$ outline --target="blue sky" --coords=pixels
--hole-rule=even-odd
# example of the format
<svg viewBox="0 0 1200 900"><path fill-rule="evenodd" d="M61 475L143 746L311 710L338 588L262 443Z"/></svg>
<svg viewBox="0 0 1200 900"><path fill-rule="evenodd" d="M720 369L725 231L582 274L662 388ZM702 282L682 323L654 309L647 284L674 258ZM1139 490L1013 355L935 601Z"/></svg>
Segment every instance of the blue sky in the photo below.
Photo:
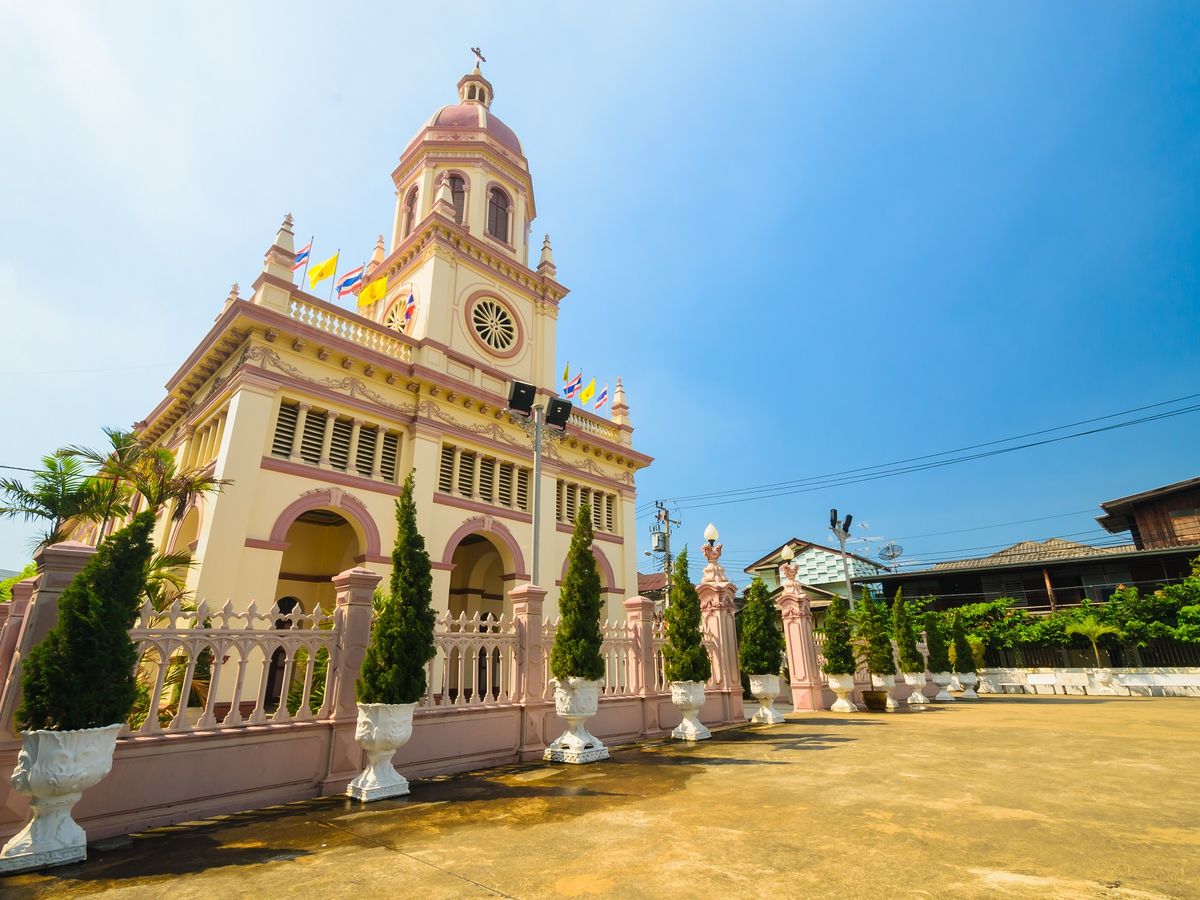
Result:
<svg viewBox="0 0 1200 900"><path fill-rule="evenodd" d="M561 280L572 289L559 318L559 357L604 380L625 377L637 446L658 459L638 483L642 502L802 478L960 447L1200 392L1200 65L1200 6L1176 3L860 4L467 4L402 11L387 3L336 11L316 4L0 4L0 82L8 85L0 184L0 300L6 325L0 376L9 427L0 432L0 464L28 465L59 444L98 441L101 426L131 424L159 401L163 381L208 328L233 280L248 286L284 211L323 248L370 248L393 214L389 174L403 146L470 66L469 46L483 46L498 113L520 135L533 169L540 215L533 233L551 233ZM707 520L718 523L732 572L792 535L825 542L829 506L852 511L874 537L900 539L912 560L976 554L1015 540L1071 534L1090 541L1098 501L1195 475L1200 413L897 478L708 508L680 502L681 537L696 548ZM0 569L25 561L31 527L0 522ZM1054 519L997 528L977 527L1048 516Z"/></svg>

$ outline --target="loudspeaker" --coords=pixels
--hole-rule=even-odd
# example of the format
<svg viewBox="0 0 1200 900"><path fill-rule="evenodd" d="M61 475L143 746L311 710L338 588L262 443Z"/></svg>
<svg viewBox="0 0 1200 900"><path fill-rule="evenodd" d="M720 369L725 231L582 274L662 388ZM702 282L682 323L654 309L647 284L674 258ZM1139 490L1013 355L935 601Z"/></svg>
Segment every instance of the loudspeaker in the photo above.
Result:
<svg viewBox="0 0 1200 900"><path fill-rule="evenodd" d="M508 404L510 410L527 414L531 413L536 391L535 386L522 382L514 381L511 386Z"/></svg>
<svg viewBox="0 0 1200 900"><path fill-rule="evenodd" d="M546 415L546 424L561 428L565 428L571 414L572 406L570 402L557 398L550 398Z"/></svg>

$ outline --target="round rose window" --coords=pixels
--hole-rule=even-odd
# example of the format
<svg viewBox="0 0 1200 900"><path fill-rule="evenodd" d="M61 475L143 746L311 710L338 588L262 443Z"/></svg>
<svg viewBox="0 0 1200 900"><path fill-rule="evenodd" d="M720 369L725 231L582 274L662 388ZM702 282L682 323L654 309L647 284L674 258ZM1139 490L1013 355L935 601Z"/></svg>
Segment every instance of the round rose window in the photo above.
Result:
<svg viewBox="0 0 1200 900"><path fill-rule="evenodd" d="M475 303L471 311L471 322L479 339L487 346L498 353L506 353L514 347L517 337L517 326L512 314L499 302L485 297Z"/></svg>

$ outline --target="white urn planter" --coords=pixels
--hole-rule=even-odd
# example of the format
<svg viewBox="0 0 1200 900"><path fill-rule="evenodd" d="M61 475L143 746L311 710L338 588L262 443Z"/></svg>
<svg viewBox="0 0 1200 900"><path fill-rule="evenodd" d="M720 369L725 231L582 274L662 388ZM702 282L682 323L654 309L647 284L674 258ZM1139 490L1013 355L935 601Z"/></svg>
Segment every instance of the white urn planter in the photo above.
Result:
<svg viewBox="0 0 1200 900"><path fill-rule="evenodd" d="M705 683L697 681L678 681L670 683L672 701L680 710L683 718L681 722L671 733L672 738L688 741L696 741L711 738L711 731L699 720L699 710L703 705L705 697Z"/></svg>
<svg viewBox="0 0 1200 900"><path fill-rule="evenodd" d="M836 700L831 706L831 711L840 712L859 712L858 707L851 701L850 696L854 689L854 674L828 674L826 678L829 686L836 696Z"/></svg>
<svg viewBox="0 0 1200 900"><path fill-rule="evenodd" d="M978 682L978 675L974 672L968 672L966 673L958 673L958 678L963 688L962 699L967 699L969 700L978 699L978 695L974 689Z"/></svg>
<svg viewBox="0 0 1200 900"><path fill-rule="evenodd" d="M73 863L86 859L86 834L72 818L71 811L85 790L99 782L111 769L116 740L121 723L94 728L64 731L42 730L22 732L22 745L11 779L14 789L29 796L32 818L0 851L0 873Z"/></svg>
<svg viewBox="0 0 1200 900"><path fill-rule="evenodd" d="M934 699L935 702L953 702L957 699L950 693L948 689L952 682L953 678L952 673L948 672L936 672L931 675L933 683L938 689Z"/></svg>
<svg viewBox="0 0 1200 900"><path fill-rule="evenodd" d="M895 680L895 675L878 675L872 674L871 679L873 688L878 691L886 691L885 710L891 712L901 708L894 696Z"/></svg>
<svg viewBox="0 0 1200 900"><path fill-rule="evenodd" d="M774 708L774 703L780 692L780 679L777 674L761 675L748 675L751 693L759 703L759 708L751 718L751 723L772 725L783 723L785 718Z"/></svg>
<svg viewBox="0 0 1200 900"><path fill-rule="evenodd" d="M367 755L367 767L348 784L346 791L348 796L365 802L410 794L409 782L396 770L391 761L397 749L407 743L412 734L412 720L416 704L357 703L358 715L355 738Z"/></svg>
<svg viewBox="0 0 1200 900"><path fill-rule="evenodd" d="M567 722L567 730L549 745L543 755L544 760L577 764L590 763L610 758L608 750L599 739L588 732L585 722L597 713L601 681L584 679L572 676L565 679L554 679L556 713Z"/></svg>
<svg viewBox="0 0 1200 900"><path fill-rule="evenodd" d="M950 675L950 681L949 690L960 692L964 690L963 684L961 682L959 673L951 672Z"/></svg>
<svg viewBox="0 0 1200 900"><path fill-rule="evenodd" d="M905 684L911 688L911 692L907 700L908 705L913 706L922 706L930 703L929 698L923 693L926 683L926 676L924 672L906 673L903 674Z"/></svg>

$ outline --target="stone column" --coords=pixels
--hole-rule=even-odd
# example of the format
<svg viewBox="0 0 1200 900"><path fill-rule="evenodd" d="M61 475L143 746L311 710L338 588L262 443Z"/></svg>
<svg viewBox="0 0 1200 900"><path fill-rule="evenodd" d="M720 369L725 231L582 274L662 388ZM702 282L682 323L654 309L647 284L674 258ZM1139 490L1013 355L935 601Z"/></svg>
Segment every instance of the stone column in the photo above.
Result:
<svg viewBox="0 0 1200 900"><path fill-rule="evenodd" d="M662 729L658 716L657 683L657 669L654 644L654 600L640 596L634 596L623 601L628 623L634 635L634 651L630 666L629 680L630 690L642 698L642 735L659 733Z"/></svg>
<svg viewBox="0 0 1200 900"><path fill-rule="evenodd" d="M736 594L736 585L724 580L707 581L703 579L697 587L701 610L702 620L701 626L705 639L716 645L713 657L713 682L708 691L718 690L722 697L722 722L745 722L740 673L737 656L736 628L734 618L734 598ZM705 578L709 575L706 569Z"/></svg>
<svg viewBox="0 0 1200 900"><path fill-rule="evenodd" d="M9 735L13 733L13 716L21 701L22 660L46 635L57 624L59 596L97 552L96 548L76 541L65 541L42 548L33 555L38 569L37 587L29 598L16 638L0 702L0 734Z"/></svg>
<svg viewBox="0 0 1200 900"><path fill-rule="evenodd" d="M547 656L542 644L543 630L543 605L547 590L533 584L522 584L509 592L517 638L517 670L514 700L522 706L519 742L519 754L522 761L540 759L547 744L546 730L553 717L553 704L545 699Z"/></svg>
<svg viewBox="0 0 1200 900"><path fill-rule="evenodd" d="M298 463L302 461L300 453L308 413L311 408L310 404L301 402L298 406L298 413L289 460L294 463Z"/></svg>
<svg viewBox="0 0 1200 900"><path fill-rule="evenodd" d="M325 415L326 419L319 461L319 466L326 469L331 468L331 445L335 423L338 417L338 413L333 410L328 410Z"/></svg>
<svg viewBox="0 0 1200 900"><path fill-rule="evenodd" d="M351 568L332 578L336 593L334 626L337 631L337 640L329 663L334 673L332 684L333 697L329 707L332 730L328 763L320 788L323 795L338 794L362 767L362 751L354 738L357 715L355 685L370 637L374 591L382 577L366 568Z"/></svg>
<svg viewBox="0 0 1200 900"><path fill-rule="evenodd" d="M782 592L777 601L781 613L785 638L792 702L795 710L820 710L826 707L824 700L824 682L818 666L818 653L814 635L812 614L809 597L795 581L784 580Z"/></svg>

